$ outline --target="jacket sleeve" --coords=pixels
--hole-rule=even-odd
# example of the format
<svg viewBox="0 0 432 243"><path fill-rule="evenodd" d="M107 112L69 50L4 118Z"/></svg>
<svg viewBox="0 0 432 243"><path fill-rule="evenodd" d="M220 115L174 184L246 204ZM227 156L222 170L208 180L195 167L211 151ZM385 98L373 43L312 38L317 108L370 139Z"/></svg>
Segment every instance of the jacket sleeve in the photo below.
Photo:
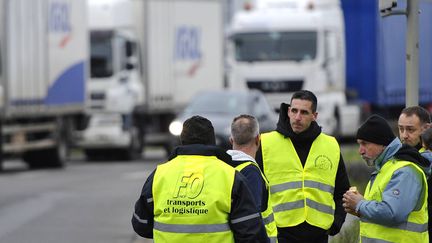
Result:
<svg viewBox="0 0 432 243"><path fill-rule="evenodd" d="M261 173L257 167L253 165L247 165L240 173L246 177L248 187L249 187L257 207L258 211L261 212L261 208L263 199L263 186L265 189L265 186L262 178Z"/></svg>
<svg viewBox="0 0 432 243"><path fill-rule="evenodd" d="M382 201L380 202L372 200L363 200L358 203L356 210L360 212L361 217L375 223L391 226L397 225L407 220L408 216L422 201L421 195L423 188L423 182L422 175L416 172L414 168L407 166L395 171L382 194Z"/></svg>
<svg viewBox="0 0 432 243"><path fill-rule="evenodd" d="M334 195L335 207L334 221L331 227L328 231L328 234L333 236L340 232L340 230L344 222L346 217L346 213L342 205L343 203L342 199L345 192L349 190L350 184L346 169L343 158L341 153L336 176L335 185Z"/></svg>
<svg viewBox="0 0 432 243"><path fill-rule="evenodd" d="M234 183L232 191L232 198L230 218L230 227L234 235L235 243L242 243L269 242L262 219L261 215L258 211L251 193L247 186L246 179L243 175L236 171Z"/></svg>
<svg viewBox="0 0 432 243"><path fill-rule="evenodd" d="M134 231L139 235L146 238L153 238L154 212L154 208L152 192L152 187L155 170L154 170L147 179L142 189L141 195L135 204L135 209L131 220Z"/></svg>

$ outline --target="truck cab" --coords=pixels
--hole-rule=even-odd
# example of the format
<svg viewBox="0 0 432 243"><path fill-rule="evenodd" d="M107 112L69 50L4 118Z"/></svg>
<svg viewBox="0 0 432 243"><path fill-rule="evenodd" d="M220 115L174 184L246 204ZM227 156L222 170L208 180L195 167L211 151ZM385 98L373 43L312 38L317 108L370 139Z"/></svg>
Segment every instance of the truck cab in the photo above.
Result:
<svg viewBox="0 0 432 243"><path fill-rule="evenodd" d="M281 102L289 103L293 92L304 89L314 92L318 98L318 123L323 127L323 131L330 134L348 136L354 134L359 120L359 110L354 107L348 107L345 92L345 55L343 14L338 1L332 0L301 1L296 0L270 0L266 1L256 1L254 6L250 9L238 12L234 17L228 32L227 57L228 70L227 75L230 88L237 89L257 89L264 92L270 104L274 109L278 109Z"/></svg>
<svg viewBox="0 0 432 243"><path fill-rule="evenodd" d="M77 135L78 146L82 148L89 159L106 156L119 155L123 159L134 159L140 156L143 146L143 126L140 116L136 114L137 107L143 103L144 97L143 85L141 79L136 31L134 25L132 0L114 0L110 1L88 0L90 43L90 78L87 95L89 100L87 108L88 122L84 130Z"/></svg>

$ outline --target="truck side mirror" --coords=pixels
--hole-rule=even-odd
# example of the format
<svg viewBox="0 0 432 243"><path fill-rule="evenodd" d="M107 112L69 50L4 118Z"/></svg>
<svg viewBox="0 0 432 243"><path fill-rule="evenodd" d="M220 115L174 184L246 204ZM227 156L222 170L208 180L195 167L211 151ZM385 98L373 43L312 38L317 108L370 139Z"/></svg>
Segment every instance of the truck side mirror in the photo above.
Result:
<svg viewBox="0 0 432 243"><path fill-rule="evenodd" d="M126 46L125 44L126 52L126 56L129 57L133 56L135 47L135 43L130 41L126 41Z"/></svg>

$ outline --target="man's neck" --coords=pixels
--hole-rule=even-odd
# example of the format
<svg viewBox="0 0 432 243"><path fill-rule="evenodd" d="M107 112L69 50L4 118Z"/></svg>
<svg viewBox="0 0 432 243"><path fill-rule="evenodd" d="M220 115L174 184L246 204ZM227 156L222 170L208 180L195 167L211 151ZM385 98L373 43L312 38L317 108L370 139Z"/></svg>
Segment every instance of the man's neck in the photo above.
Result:
<svg viewBox="0 0 432 243"><path fill-rule="evenodd" d="M241 151L246 154L250 156L255 159L256 151L255 147L251 146L233 146L233 149L236 150Z"/></svg>

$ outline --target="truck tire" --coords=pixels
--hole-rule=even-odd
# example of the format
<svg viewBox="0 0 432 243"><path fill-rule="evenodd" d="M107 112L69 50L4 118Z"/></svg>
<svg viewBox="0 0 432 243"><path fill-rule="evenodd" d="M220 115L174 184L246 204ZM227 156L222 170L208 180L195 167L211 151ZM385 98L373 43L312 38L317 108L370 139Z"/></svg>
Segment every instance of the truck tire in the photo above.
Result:
<svg viewBox="0 0 432 243"><path fill-rule="evenodd" d="M49 168L61 168L65 166L67 158L67 144L63 139L59 139L57 144L54 148L35 151L30 151L23 154L23 159L28 165L30 169Z"/></svg>
<svg viewBox="0 0 432 243"><path fill-rule="evenodd" d="M57 129L52 135L55 141L55 145L53 148L49 148L40 150L32 151L25 152L22 157L31 169L46 168L61 168L65 166L67 160L68 154L68 137L66 132L66 128L65 124L62 119L57 119Z"/></svg>

